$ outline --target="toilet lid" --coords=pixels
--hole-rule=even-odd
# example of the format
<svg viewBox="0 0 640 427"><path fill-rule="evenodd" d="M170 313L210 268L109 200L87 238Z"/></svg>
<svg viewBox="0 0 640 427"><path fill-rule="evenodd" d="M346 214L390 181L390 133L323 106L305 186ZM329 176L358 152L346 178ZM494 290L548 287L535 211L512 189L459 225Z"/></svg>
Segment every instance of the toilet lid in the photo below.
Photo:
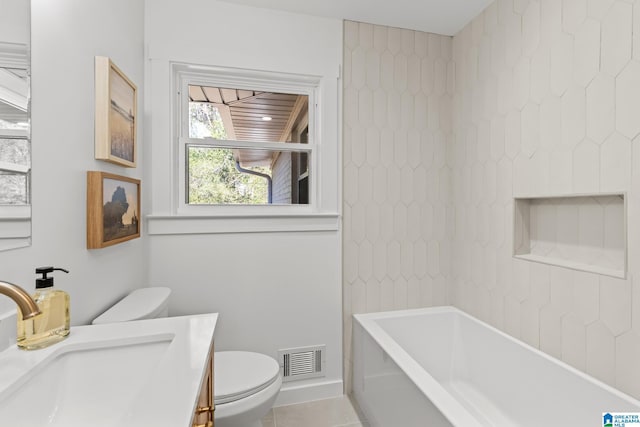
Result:
<svg viewBox="0 0 640 427"><path fill-rule="evenodd" d="M215 403L220 404L235 401L254 394L267 387L275 381L279 374L279 365L273 358L259 353L240 351L223 351L214 353L214 377Z"/></svg>
<svg viewBox="0 0 640 427"><path fill-rule="evenodd" d="M106 311L92 322L94 324L99 324L129 321L141 319L154 318L167 304L172 289L165 287L150 287L137 289L126 296L116 304Z"/></svg>

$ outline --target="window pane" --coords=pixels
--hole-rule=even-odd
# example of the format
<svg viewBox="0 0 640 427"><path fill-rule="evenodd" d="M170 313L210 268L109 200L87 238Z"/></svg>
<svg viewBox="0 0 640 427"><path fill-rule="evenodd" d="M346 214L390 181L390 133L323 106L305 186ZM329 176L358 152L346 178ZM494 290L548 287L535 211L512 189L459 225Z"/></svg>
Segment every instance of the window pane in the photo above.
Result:
<svg viewBox="0 0 640 427"><path fill-rule="evenodd" d="M18 205L28 204L29 199L28 194L29 189L28 180L28 173L12 172L13 167L18 167L23 166L30 167L29 142L25 139L0 139L0 161L9 167L9 170L0 170L0 187L2 190L0 193L0 205Z"/></svg>
<svg viewBox="0 0 640 427"><path fill-rule="evenodd" d="M308 169L300 173L300 164L308 164L309 153L246 148L236 148L234 149L188 145L187 149L188 169L188 205L235 204L261 205L272 204L308 204L309 182Z"/></svg>
<svg viewBox="0 0 640 427"><path fill-rule="evenodd" d="M213 138L223 140L228 140L227 135L218 108L212 104L189 102L189 138Z"/></svg>
<svg viewBox="0 0 640 427"><path fill-rule="evenodd" d="M3 172L0 172L0 187L2 190L0 193L0 205L24 205L28 204L28 177L23 174L19 174Z"/></svg>
<svg viewBox="0 0 640 427"><path fill-rule="evenodd" d="M0 162L12 163L17 165L26 166L30 166L29 143L26 139L0 139Z"/></svg>
<svg viewBox="0 0 640 427"><path fill-rule="evenodd" d="M268 92L262 91L189 85L189 137L194 138L202 138L211 137L224 140L236 140L262 142L292 142L307 143L306 136L303 142L301 133L308 125L308 95Z"/></svg>

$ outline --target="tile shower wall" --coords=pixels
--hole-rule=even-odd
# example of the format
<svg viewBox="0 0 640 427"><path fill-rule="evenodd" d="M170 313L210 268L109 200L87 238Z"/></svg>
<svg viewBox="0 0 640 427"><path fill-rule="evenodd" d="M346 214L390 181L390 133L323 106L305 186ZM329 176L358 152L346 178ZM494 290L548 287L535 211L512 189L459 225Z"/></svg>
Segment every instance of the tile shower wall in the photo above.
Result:
<svg viewBox="0 0 640 427"><path fill-rule="evenodd" d="M350 391L352 314L376 311L449 304L448 283L453 211L451 206L450 157L446 147L451 146L451 107L453 88L452 37L346 21L344 29L344 190L343 276L344 348L346 389Z"/></svg>
<svg viewBox="0 0 640 427"><path fill-rule="evenodd" d="M454 37L455 84L452 119L453 123L451 182L455 222L453 229L450 293L452 303L535 347L640 399L640 136L640 1L588 0L497 0ZM512 197L626 191L628 199L628 275L626 280L525 261L512 258ZM579 221L577 232L589 234L590 223Z"/></svg>

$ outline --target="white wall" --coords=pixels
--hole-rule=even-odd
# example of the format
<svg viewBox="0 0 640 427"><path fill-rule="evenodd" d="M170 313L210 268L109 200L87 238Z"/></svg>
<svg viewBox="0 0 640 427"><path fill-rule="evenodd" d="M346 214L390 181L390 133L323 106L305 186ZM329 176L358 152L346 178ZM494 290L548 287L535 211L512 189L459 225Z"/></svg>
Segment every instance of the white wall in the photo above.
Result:
<svg viewBox="0 0 640 427"><path fill-rule="evenodd" d="M258 351L276 357L278 349L319 344L327 344L327 375L323 378L285 384L278 403L292 402L342 393L341 342L340 232L334 231L169 235L150 235L149 240L150 284L171 287L173 291L170 312L174 315L215 311L221 315L216 337L216 350L239 349ZM172 216L175 212L175 185L171 172L175 165L174 142L171 137L171 61L208 65L321 76L321 92L323 125L324 163L326 167L321 193L324 211L337 213L339 208L338 77L341 54L342 33L340 21L235 5L211 0L153 0L146 3L146 35L148 54L146 116L151 118L147 130L147 182L152 182L152 214Z"/></svg>
<svg viewBox="0 0 640 427"><path fill-rule="evenodd" d="M45 0L32 0L32 155L33 235L31 247L0 253L0 279L16 283L34 292L35 266L50 265L69 268L70 274L56 273L56 286L70 292L72 325L87 324L111 304L131 290L147 284L143 238L104 249L86 250L86 170L101 170L134 177L142 177L142 167L127 169L94 160L93 138L94 84L94 55L109 56L137 85L143 94L143 39L144 5L142 1L120 0L106 2L102 0L63 0L52 2ZM0 314L16 308L9 299L2 297L0 301ZM140 107L140 125L144 121ZM144 136L140 126L139 131L140 140Z"/></svg>

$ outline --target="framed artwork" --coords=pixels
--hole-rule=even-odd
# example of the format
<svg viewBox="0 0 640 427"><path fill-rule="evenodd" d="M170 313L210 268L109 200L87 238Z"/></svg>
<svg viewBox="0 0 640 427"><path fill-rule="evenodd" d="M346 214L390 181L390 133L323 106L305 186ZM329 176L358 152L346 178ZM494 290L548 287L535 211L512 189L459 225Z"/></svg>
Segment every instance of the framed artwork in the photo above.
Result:
<svg viewBox="0 0 640 427"><path fill-rule="evenodd" d="M87 171L87 249L93 249L102 248L140 237L140 180L105 172L93 171Z"/></svg>
<svg viewBox="0 0 640 427"><path fill-rule="evenodd" d="M136 115L137 109L137 87L108 57L95 56L95 158L111 162L127 167L136 167L137 159L137 142L136 137L137 119Z"/></svg>

